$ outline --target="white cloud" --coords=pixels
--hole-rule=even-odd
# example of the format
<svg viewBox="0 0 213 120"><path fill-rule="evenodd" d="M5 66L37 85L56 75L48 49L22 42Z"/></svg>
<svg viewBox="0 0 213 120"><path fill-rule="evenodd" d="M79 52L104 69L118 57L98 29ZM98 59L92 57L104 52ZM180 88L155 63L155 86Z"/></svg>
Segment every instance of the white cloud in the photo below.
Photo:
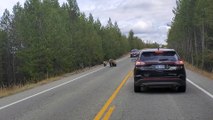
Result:
<svg viewBox="0 0 213 120"><path fill-rule="evenodd" d="M144 30L142 31L150 29L152 27L152 23L150 22L138 21L140 22L135 23L133 26L133 30L139 31Z"/></svg>
<svg viewBox="0 0 213 120"><path fill-rule="evenodd" d="M122 29L124 34L126 34L131 30L133 30L135 34L143 33L147 33L152 31L153 29L153 27L152 22L148 21L138 20L140 21L133 21L135 20L131 21L131 22L129 21L125 23L126 22L121 22L120 24L120 28Z"/></svg>
<svg viewBox="0 0 213 120"><path fill-rule="evenodd" d="M87 14L92 13L95 18L99 18L100 19L102 23L106 24L109 17L113 20L118 22L118 24L124 34L127 34L131 28L134 31L137 36L144 40L155 41L159 43L164 43L167 38L167 33L169 28L166 24L170 23L174 15L173 16L172 10L175 6L175 0L125 0L127 1L119 0L107 0L109 1L101 0L93 0L93 2L96 8L92 10L88 10L80 9L83 11ZM84 3L84 6L88 3L92 2L88 0L85 4L85 0L78 0L80 8Z"/></svg>

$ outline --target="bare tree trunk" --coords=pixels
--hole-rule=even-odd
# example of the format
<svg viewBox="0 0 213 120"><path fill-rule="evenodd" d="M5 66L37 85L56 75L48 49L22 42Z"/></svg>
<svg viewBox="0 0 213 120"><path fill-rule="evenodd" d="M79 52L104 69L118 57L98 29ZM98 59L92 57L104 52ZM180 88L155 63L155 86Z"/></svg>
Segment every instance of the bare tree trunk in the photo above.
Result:
<svg viewBox="0 0 213 120"><path fill-rule="evenodd" d="M16 53L12 53L12 69L13 83L16 84L17 84L16 78L15 75L15 58L14 54Z"/></svg>
<svg viewBox="0 0 213 120"><path fill-rule="evenodd" d="M198 65L198 58L197 60L198 54L198 50L197 41L197 37L195 27L194 30L194 45L195 49L194 47L195 52L194 50L195 54L195 58L196 66Z"/></svg>
<svg viewBox="0 0 213 120"><path fill-rule="evenodd" d="M205 43L205 27L204 29L205 25L204 27L204 21L202 22L201 31L201 35L202 49L202 54L201 67L202 69L204 66L204 57Z"/></svg>
<svg viewBox="0 0 213 120"><path fill-rule="evenodd" d="M13 81L13 77L12 72L13 74L12 68L12 64L11 57L9 49L9 46L6 47L8 47L7 50L6 57L5 55L6 59L5 58L6 62L5 60L6 65L5 63L6 73L6 78L8 88L10 86L12 86Z"/></svg>
<svg viewBox="0 0 213 120"><path fill-rule="evenodd" d="M185 47L186 49L185 54L186 52L187 61L191 63L191 55L190 57L191 52L190 49L191 51L190 46L190 42L189 29L187 29L187 33L188 35L186 37L186 42Z"/></svg>
<svg viewBox="0 0 213 120"><path fill-rule="evenodd" d="M191 43L193 43L192 39L193 41L192 36L190 31L188 28L188 39L189 43L188 41L189 45L188 43L189 47L189 59L192 65L193 64L194 66L194 58L193 60L194 53L193 48L193 44Z"/></svg>
<svg viewBox="0 0 213 120"><path fill-rule="evenodd" d="M193 42L191 37L190 39L190 48L191 60L192 65L194 65L194 57L193 44L192 45Z"/></svg>

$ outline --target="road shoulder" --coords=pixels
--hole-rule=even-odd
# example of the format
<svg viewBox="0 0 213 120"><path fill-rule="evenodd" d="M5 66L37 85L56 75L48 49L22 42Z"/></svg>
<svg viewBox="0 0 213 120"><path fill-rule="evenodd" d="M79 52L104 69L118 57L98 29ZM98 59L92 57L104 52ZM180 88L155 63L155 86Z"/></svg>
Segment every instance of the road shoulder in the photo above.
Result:
<svg viewBox="0 0 213 120"><path fill-rule="evenodd" d="M192 71L188 69L186 69L187 77L187 78L197 85L204 89L210 93L213 94L213 86L212 88L213 84L213 80L209 78L197 73L197 72Z"/></svg>

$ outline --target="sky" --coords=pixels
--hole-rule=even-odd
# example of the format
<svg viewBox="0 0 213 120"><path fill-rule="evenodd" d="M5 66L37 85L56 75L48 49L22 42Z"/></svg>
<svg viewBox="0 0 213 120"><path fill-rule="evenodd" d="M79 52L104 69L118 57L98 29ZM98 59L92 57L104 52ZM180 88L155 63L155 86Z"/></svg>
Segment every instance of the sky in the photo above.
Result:
<svg viewBox="0 0 213 120"><path fill-rule="evenodd" d="M118 25L121 30L122 34L127 35L128 35L129 31L133 29L133 31L137 37L141 38L143 41L156 42L160 44L166 44L167 35L168 31L171 28L167 25L170 24L174 15L172 12L173 9L176 5L176 0L77 0L77 2L81 12L84 12L88 17L89 13L91 13L95 19L99 19L103 25L106 25L109 18L114 22L117 21ZM3 13L6 8L11 11L12 11L12 7L19 1L22 5L26 1L24 0L0 0L0 15L1 17ZM59 0L60 4L67 1L65 0Z"/></svg>

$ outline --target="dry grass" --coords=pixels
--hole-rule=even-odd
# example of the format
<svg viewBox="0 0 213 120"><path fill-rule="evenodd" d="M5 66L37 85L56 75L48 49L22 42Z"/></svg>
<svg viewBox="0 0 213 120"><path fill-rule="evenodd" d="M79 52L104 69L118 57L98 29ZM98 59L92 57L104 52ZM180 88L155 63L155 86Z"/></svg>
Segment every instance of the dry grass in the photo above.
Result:
<svg viewBox="0 0 213 120"><path fill-rule="evenodd" d="M212 80L213 80L213 73L202 70L190 64L185 62L185 64L186 68L190 70L198 73Z"/></svg>
<svg viewBox="0 0 213 120"><path fill-rule="evenodd" d="M19 85L8 88L0 88L0 98L11 95L16 93L21 92L25 90L30 89L36 87L40 85L46 84L57 80L61 78L60 76L58 77L54 77L43 80L37 83L31 83L24 85Z"/></svg>

